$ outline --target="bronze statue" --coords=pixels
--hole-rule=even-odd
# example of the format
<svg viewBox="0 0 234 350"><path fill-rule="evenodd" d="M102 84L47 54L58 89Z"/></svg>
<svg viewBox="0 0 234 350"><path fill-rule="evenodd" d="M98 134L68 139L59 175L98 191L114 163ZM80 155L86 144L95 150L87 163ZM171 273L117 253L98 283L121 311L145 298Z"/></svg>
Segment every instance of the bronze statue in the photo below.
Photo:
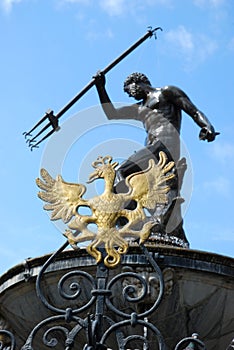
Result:
<svg viewBox="0 0 234 350"><path fill-rule="evenodd" d="M105 88L105 77L102 72L98 72L94 77L97 90L102 107L108 119L134 119L142 122L147 133L146 144L144 148L137 152L121 165L118 171L118 182L124 179L130 174L143 169L147 168L148 162L150 158L156 158L158 160L159 151L163 151L167 156L170 161L174 161L176 165L175 171L177 178L172 187L170 198L170 202L167 208L156 208L152 213L160 225L155 228L165 234L173 229L173 235L187 242L182 225L182 220L180 212L180 205L182 201L179 195L184 173L186 169L186 162L184 158L180 160L180 142L181 112L184 111L192 118L201 129L199 136L201 140L213 141L218 134L206 116L194 105L186 94L180 88L173 86L167 86L159 88L152 87L148 78L143 73L133 73L127 77L124 83L124 91L131 97L138 101L137 103L119 108L115 108L111 101ZM173 209L174 209L172 222L168 225Z"/></svg>

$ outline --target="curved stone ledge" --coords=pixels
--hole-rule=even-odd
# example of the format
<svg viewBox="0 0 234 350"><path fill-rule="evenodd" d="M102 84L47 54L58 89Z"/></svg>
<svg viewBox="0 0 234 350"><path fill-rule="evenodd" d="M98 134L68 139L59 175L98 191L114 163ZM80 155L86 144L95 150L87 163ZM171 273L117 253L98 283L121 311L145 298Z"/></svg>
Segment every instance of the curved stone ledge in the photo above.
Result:
<svg viewBox="0 0 234 350"><path fill-rule="evenodd" d="M234 275L234 259L229 257L207 252L181 248L161 246L149 245L146 246L153 256L157 259L157 263L161 266L171 266L197 270L233 277ZM0 277L0 293L12 285L18 282L27 280L27 279L37 275L43 265L49 258L53 254L47 254L43 256L28 259L10 269ZM95 259L88 255L85 249L81 249L78 251L72 249L68 249L61 253L58 260L48 267L47 272L72 268L77 267L95 266L96 264ZM122 257L122 264L128 264L132 265L137 264L143 265L147 264L147 260L140 250L138 246L131 246L127 254Z"/></svg>
<svg viewBox="0 0 234 350"><path fill-rule="evenodd" d="M147 245L148 249L159 265L163 273L166 288L163 300L155 313L151 316L150 320L161 331L169 349L172 349L179 340L195 332L199 333L200 337L205 343L208 350L223 350L227 348L234 336L234 318L233 314L234 286L234 259L216 254L181 248ZM33 327L39 322L52 314L37 297L35 289L35 280L42 266L50 256L49 254L44 256L28 260L12 268L0 277L0 311L3 318L14 332L19 348L22 346ZM43 286L46 296L64 308L68 307L67 302L58 297L57 282L66 272L80 269L89 273L94 276L96 272L96 261L87 254L85 248L78 251L68 250L61 253L55 262L50 265L46 271L43 282ZM132 246L124 257L120 266L110 271L110 278L122 271L132 271L142 275L145 280L150 281L148 293L144 302L130 306L138 312L143 308L152 303L157 295L158 289L157 279L146 258L137 246ZM122 281L113 293L112 297L118 308L128 308L120 296L126 281ZM71 307L80 303L87 297L89 291L85 290L84 294L77 300L69 302Z"/></svg>

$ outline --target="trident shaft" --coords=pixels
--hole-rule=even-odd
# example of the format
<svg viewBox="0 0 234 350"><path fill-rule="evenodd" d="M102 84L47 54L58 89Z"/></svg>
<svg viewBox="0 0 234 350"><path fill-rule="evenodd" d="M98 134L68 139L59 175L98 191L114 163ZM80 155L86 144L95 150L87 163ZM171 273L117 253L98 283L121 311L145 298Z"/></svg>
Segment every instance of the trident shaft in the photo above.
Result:
<svg viewBox="0 0 234 350"><path fill-rule="evenodd" d="M82 90L55 115L52 110L48 110L45 114L35 126L28 132L24 132L23 134L25 137L26 141L31 149L38 148L39 144L46 139L56 131L60 129L58 122L59 118L71 108L83 95L95 85L95 79L93 78ZM150 38L154 35L156 37L156 30L162 30L161 27L154 28L156 29L149 28L146 34L143 36L113 61L100 72L104 74L107 73L120 62L140 45L148 38ZM45 126L42 126L42 129L37 132L35 136L32 135L33 132L38 129L38 128L43 122L47 122ZM52 128L44 137L43 134L48 128ZM41 139L37 141L37 138L42 135Z"/></svg>

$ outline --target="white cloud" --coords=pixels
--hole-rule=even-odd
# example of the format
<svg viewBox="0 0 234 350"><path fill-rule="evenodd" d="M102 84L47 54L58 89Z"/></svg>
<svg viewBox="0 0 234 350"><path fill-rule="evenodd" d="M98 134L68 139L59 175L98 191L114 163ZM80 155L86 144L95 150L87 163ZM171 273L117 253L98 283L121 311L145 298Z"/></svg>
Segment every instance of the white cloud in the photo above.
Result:
<svg viewBox="0 0 234 350"><path fill-rule="evenodd" d="M228 49L232 51L234 51L234 37L232 37L229 42L228 45Z"/></svg>
<svg viewBox="0 0 234 350"><path fill-rule="evenodd" d="M126 0L101 0L100 3L101 8L110 15L112 16L121 15L125 10L127 6L127 3L124 1Z"/></svg>
<svg viewBox="0 0 234 350"><path fill-rule="evenodd" d="M19 3L23 1L24 0L0 0L0 4L2 8L5 11L3 12L10 13L13 7L16 3Z"/></svg>
<svg viewBox="0 0 234 350"><path fill-rule="evenodd" d="M194 0L194 5L200 8L201 10L206 11L207 14L211 19L210 23L217 32L219 30L220 24L225 22L228 16L227 4L228 6L227 0Z"/></svg>
<svg viewBox="0 0 234 350"><path fill-rule="evenodd" d="M206 7L218 8L222 6L226 3L226 0L195 0L193 1L195 5L201 8L208 8Z"/></svg>
<svg viewBox="0 0 234 350"><path fill-rule="evenodd" d="M217 142L212 144L212 152L210 152L211 156L221 163L226 163L229 161L234 160L234 145L233 143L223 142Z"/></svg>
<svg viewBox="0 0 234 350"><path fill-rule="evenodd" d="M144 9L147 9L152 6L159 5L169 7L171 7L173 2L172 0L145 0L143 3L142 0L129 1L123 0L100 0L99 5L100 3L100 6L108 15L113 16L119 16L128 13L135 13L139 11L144 11Z"/></svg>
<svg viewBox="0 0 234 350"><path fill-rule="evenodd" d="M85 5L89 5L91 4L91 0L63 0L60 2L65 3L78 4Z"/></svg>
<svg viewBox="0 0 234 350"><path fill-rule="evenodd" d="M203 62L210 56L214 53L217 48L217 43L212 39L208 37L203 34L197 33L196 34L192 32L187 29L182 25L177 27L177 28L166 33L166 50L170 50L172 54L178 56L183 62L186 69L189 70L193 69L195 66Z"/></svg>
<svg viewBox="0 0 234 350"><path fill-rule="evenodd" d="M172 30L170 31L166 34L166 38L169 42L173 43L174 42L176 46L177 46L180 51L181 49L183 53L188 54L194 51L194 40L192 35L185 27L181 25L176 30Z"/></svg>
<svg viewBox="0 0 234 350"><path fill-rule="evenodd" d="M220 241L233 242L234 240L234 230L231 228L225 229L222 227L218 229L218 233L212 237L212 240Z"/></svg>
<svg viewBox="0 0 234 350"><path fill-rule="evenodd" d="M107 29L106 31L99 31L90 29L90 30L87 31L86 35L87 39L92 40L96 40L100 38L106 39L105 38L109 39L113 38L114 35L111 29Z"/></svg>
<svg viewBox="0 0 234 350"><path fill-rule="evenodd" d="M196 48L198 55L198 61L199 59L202 63L204 61L215 52L218 47L218 46L217 42L210 38L202 34L200 34L195 38L196 42ZM196 56L195 54L195 58L196 60Z"/></svg>
<svg viewBox="0 0 234 350"><path fill-rule="evenodd" d="M232 189L231 183L230 180L224 177L221 176L215 180L209 182L205 182L204 185L204 189L213 195L215 193L224 197L228 197L231 195Z"/></svg>

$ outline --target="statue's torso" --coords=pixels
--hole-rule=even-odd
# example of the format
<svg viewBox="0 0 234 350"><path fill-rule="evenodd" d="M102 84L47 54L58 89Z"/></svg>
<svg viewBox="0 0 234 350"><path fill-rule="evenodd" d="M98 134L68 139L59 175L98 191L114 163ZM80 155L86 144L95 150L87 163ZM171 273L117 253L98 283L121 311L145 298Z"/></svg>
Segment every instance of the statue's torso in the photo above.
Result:
<svg viewBox="0 0 234 350"><path fill-rule="evenodd" d="M157 141L161 141L165 145L167 149L174 150L176 154L179 152L179 135L181 123L181 111L173 102L168 100L164 93L165 88L159 88L149 93L147 98L139 109L140 118L143 123L147 133L147 138L146 142L148 145L156 143Z"/></svg>

